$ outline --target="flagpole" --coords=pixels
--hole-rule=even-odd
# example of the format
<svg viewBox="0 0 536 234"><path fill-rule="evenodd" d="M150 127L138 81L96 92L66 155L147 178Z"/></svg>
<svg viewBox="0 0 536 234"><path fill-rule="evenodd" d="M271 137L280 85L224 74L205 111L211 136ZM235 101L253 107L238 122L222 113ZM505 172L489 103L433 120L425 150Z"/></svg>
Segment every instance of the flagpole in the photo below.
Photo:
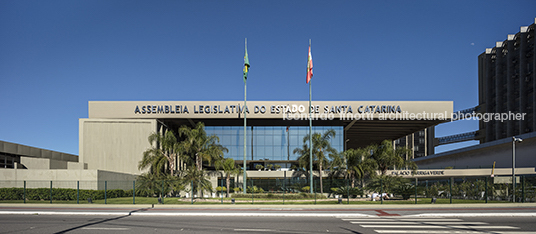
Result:
<svg viewBox="0 0 536 234"><path fill-rule="evenodd" d="M313 146L312 137L312 118L311 109L312 95L311 80L309 80L309 108L308 106L309 112L309 131L310 153L309 157L310 161L310 192L312 195L313 191L313 171L312 167L313 163L312 150ZM309 49L311 45L311 38L309 41Z"/></svg>
<svg viewBox="0 0 536 234"><path fill-rule="evenodd" d="M246 151L247 153L246 146L246 130L247 114L246 110L247 106L247 98L246 100L247 94L247 76L245 80L244 78L244 109L243 107L244 115L244 126L243 135L244 141L243 154L243 194L246 194L247 189L246 185L247 185L246 160ZM247 56L247 37L245 40L246 54Z"/></svg>

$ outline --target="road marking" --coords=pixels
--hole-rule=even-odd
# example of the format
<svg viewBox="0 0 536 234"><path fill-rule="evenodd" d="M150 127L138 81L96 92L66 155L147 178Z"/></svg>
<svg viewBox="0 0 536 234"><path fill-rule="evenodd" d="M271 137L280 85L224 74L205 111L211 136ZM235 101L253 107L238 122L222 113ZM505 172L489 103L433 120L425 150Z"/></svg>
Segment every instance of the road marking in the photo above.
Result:
<svg viewBox="0 0 536 234"><path fill-rule="evenodd" d="M349 223L356 224L409 224L407 225L412 224L420 224L417 222L405 222L401 221L395 222L397 221L393 222L374 222L360 221L358 222L352 221Z"/></svg>
<svg viewBox="0 0 536 234"><path fill-rule="evenodd" d="M374 211L380 213L378 214L376 215L378 216L401 216L398 214L391 214L386 212L382 210L376 210Z"/></svg>
<svg viewBox="0 0 536 234"><path fill-rule="evenodd" d="M434 217L427 217L419 218L419 216L407 216L403 217L382 217L360 218L341 218L341 220L356 224L363 228L371 228L377 233L387 233L398 234L402 233L425 234L525 234L534 233L536 232L518 231L508 231L503 229L521 229L520 227L510 226L493 226L486 222L480 222L464 221L463 219L455 218L446 219L438 216Z"/></svg>
<svg viewBox="0 0 536 234"><path fill-rule="evenodd" d="M374 230L378 233L390 233L394 234L401 233L424 234L534 234L534 232L524 232L496 231L452 231L430 230Z"/></svg>
<svg viewBox="0 0 536 234"><path fill-rule="evenodd" d="M490 229L520 229L519 227L507 226L446 226L450 228L465 229L485 229L483 228Z"/></svg>
<svg viewBox="0 0 536 234"><path fill-rule="evenodd" d="M465 222L461 221L457 222L422 222L394 221L383 221L379 222L373 221L350 221L350 223L355 224L419 224L440 225L487 225L490 223L482 222Z"/></svg>
<svg viewBox="0 0 536 234"><path fill-rule="evenodd" d="M466 222L463 221L459 222L421 222L425 224L442 225L487 225L490 223L482 222Z"/></svg>
<svg viewBox="0 0 536 234"><path fill-rule="evenodd" d="M406 215L406 217L430 217L428 218L435 217L532 217L536 216L536 212L522 212L520 213L429 213L410 215Z"/></svg>
<svg viewBox="0 0 536 234"><path fill-rule="evenodd" d="M366 228L435 228L439 229L443 228L464 229L520 229L519 227L507 226L473 226L451 225L440 226L434 225L360 225L361 227Z"/></svg>
<svg viewBox="0 0 536 234"><path fill-rule="evenodd" d="M441 229L448 228L448 226L443 226L425 225L386 225L360 225L361 227L366 228L434 228Z"/></svg>
<svg viewBox="0 0 536 234"><path fill-rule="evenodd" d="M399 221L452 221L450 222L459 221L464 221L461 219L451 219L431 218L420 218L422 219L414 218L358 218L356 219L341 219L344 221L371 221L373 220L379 222L386 222L398 220Z"/></svg>
<svg viewBox="0 0 536 234"><path fill-rule="evenodd" d="M84 227L81 229L90 230L131 230L128 228L107 228L101 227L103 228L97 227Z"/></svg>
<svg viewBox="0 0 536 234"><path fill-rule="evenodd" d="M241 232L239 231L248 232L274 232L277 230L271 229L234 229L234 231Z"/></svg>

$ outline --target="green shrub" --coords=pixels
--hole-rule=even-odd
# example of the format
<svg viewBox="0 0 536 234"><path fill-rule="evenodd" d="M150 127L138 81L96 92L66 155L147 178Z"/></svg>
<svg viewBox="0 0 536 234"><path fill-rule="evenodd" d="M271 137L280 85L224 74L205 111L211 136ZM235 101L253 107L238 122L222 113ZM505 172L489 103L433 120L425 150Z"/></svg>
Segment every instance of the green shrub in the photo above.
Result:
<svg viewBox="0 0 536 234"><path fill-rule="evenodd" d="M303 193L297 194L293 194L271 193L253 193L246 194L240 193L236 193L231 196L234 198L252 198L252 197L256 199L279 199L292 200L309 199L313 199L315 198L315 194ZM325 199L326 195L316 194L316 198L319 199Z"/></svg>
<svg viewBox="0 0 536 234"><path fill-rule="evenodd" d="M401 195L404 200L408 200L411 196L411 195L415 194L415 185L414 185L410 183L407 183L399 185L393 189L394 194L399 195Z"/></svg>
<svg viewBox="0 0 536 234"><path fill-rule="evenodd" d="M50 200L51 193L52 191L52 200L62 200L66 201L71 200L77 200L78 191L75 189L55 188L49 189L51 188L27 188L26 191L26 200ZM0 188L0 200L22 200L24 196L24 188ZM104 199L105 190L79 190L79 200L86 200L90 198L94 200ZM131 197L134 190L128 190L115 189L111 190L106 190L106 198Z"/></svg>
<svg viewBox="0 0 536 234"><path fill-rule="evenodd" d="M22 188L0 188L0 200L19 200L23 199L23 194L24 192Z"/></svg>
<svg viewBox="0 0 536 234"><path fill-rule="evenodd" d="M256 186L248 186L246 191L248 192L246 193L262 193L265 191L261 188Z"/></svg>
<svg viewBox="0 0 536 234"><path fill-rule="evenodd" d="M364 193L362 189L360 188L355 187L353 188L349 186L340 186L342 187L335 188L331 188L331 192L332 190L333 194L340 195L345 198L347 198L349 194L350 196L351 197L355 197L358 195L363 195Z"/></svg>

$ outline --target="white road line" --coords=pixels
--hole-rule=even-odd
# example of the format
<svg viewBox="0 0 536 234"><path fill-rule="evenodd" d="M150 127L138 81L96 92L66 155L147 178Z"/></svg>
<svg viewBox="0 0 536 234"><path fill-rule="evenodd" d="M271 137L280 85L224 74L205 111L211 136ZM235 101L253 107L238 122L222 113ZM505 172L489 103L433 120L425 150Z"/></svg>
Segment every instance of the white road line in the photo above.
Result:
<svg viewBox="0 0 536 234"><path fill-rule="evenodd" d="M429 228L442 229L449 228L446 226L442 226L424 225L360 225L361 227L366 228Z"/></svg>
<svg viewBox="0 0 536 234"><path fill-rule="evenodd" d="M347 218L360 217L372 217L372 215L363 214L355 213L351 214L331 213L252 213L246 213L248 212L240 213L226 213L224 212L220 213L214 212L210 213L202 212L182 213L176 212L138 212L134 213L130 212L72 212L52 211L0 211L0 215L4 214L19 215L106 215L129 216L127 215L136 216L208 216L206 217L214 216L227 217L231 216L236 217L254 216L259 217L335 217L339 218L343 217Z"/></svg>
<svg viewBox="0 0 536 234"><path fill-rule="evenodd" d="M520 229L519 227L507 226L473 226L451 225L440 226L436 225L360 225L361 227L366 228L430 228L435 229L433 228L439 229L443 228L462 229Z"/></svg>
<svg viewBox="0 0 536 234"><path fill-rule="evenodd" d="M378 219L370 218L359 218L357 219L341 219L344 221L370 221L385 222L396 221L394 220L403 221L452 221L450 222L459 221L464 221L461 219L450 219L432 218L434 219L428 218L420 218L422 219L414 218L401 218L403 219L385 218Z"/></svg>
<svg viewBox="0 0 536 234"><path fill-rule="evenodd" d="M380 222L372 221L350 221L350 223L355 224L418 224L439 225L487 225L490 223L482 222L462 222L464 221L456 222L423 222L395 221L391 221L383 222L385 221Z"/></svg>
<svg viewBox="0 0 536 234"><path fill-rule="evenodd" d="M514 232L506 231L452 231L432 230L374 230L375 232L380 233L391 233L395 234L402 233L423 234L534 234L534 232L526 232L520 231L522 232L512 231Z"/></svg>
<svg viewBox="0 0 536 234"><path fill-rule="evenodd" d="M420 224L417 222L399 222L401 221L397 222L372 222L362 221L356 222L352 221L349 223L356 224Z"/></svg>
<svg viewBox="0 0 536 234"><path fill-rule="evenodd" d="M434 217L532 217L536 216L536 213L531 213L528 212L524 213L428 213L411 215L407 215L404 217L425 217L429 218Z"/></svg>
<svg viewBox="0 0 536 234"><path fill-rule="evenodd" d="M248 232L274 232L277 230L271 229L234 229L234 231L241 232L239 231Z"/></svg>
<svg viewBox="0 0 536 234"><path fill-rule="evenodd" d="M519 229L518 227L506 226L473 226L451 225L446 225L442 226L438 225L358 225L364 228L439 228L437 229L446 228L468 229Z"/></svg>
<svg viewBox="0 0 536 234"><path fill-rule="evenodd" d="M442 225L489 225L489 223L483 222L466 222L463 221L459 222L421 222L425 224Z"/></svg>
<svg viewBox="0 0 536 234"><path fill-rule="evenodd" d="M115 215L120 216L129 215L129 213L127 212L76 212L59 212L39 211L0 211L0 214L6 214L27 215Z"/></svg>
<svg viewBox="0 0 536 234"><path fill-rule="evenodd" d="M507 226L446 226L450 228L465 229L520 229L519 227Z"/></svg>
<svg viewBox="0 0 536 234"><path fill-rule="evenodd" d="M101 227L103 228L97 227L84 227L81 229L90 230L131 230L128 228L107 228Z"/></svg>

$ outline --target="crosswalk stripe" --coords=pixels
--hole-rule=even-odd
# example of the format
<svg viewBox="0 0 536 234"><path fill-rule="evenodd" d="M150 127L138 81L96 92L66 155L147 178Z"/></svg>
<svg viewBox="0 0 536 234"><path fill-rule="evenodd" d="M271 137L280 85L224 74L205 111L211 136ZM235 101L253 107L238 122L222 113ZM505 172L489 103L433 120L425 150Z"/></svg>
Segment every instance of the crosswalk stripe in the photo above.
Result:
<svg viewBox="0 0 536 234"><path fill-rule="evenodd" d="M436 218L432 219L428 218L423 219L411 218L380 218L376 219L372 218L366 218L360 219L362 218L358 218L356 219L341 219L344 221L370 221L387 222L395 220L406 221L464 221L461 219L446 219Z"/></svg>
<svg viewBox="0 0 536 234"><path fill-rule="evenodd" d="M443 226L425 225L360 225L361 227L366 228L430 228L443 229L447 228L447 226Z"/></svg>
<svg viewBox="0 0 536 234"><path fill-rule="evenodd" d="M360 225L361 227L366 228L419 228L432 228L439 229L446 228L467 229L519 229L518 227L508 226L474 226L468 225L470 226L456 225L447 225L443 226L435 225Z"/></svg>
<svg viewBox="0 0 536 234"><path fill-rule="evenodd" d="M360 221L356 222L352 221L349 223L356 224L420 224L417 222L402 222L398 221L388 222L374 222Z"/></svg>
<svg viewBox="0 0 536 234"><path fill-rule="evenodd" d="M459 222L421 222L425 224L442 225L487 225L490 223L482 222L468 222L463 221Z"/></svg>
<svg viewBox="0 0 536 234"><path fill-rule="evenodd" d="M466 229L501 229L520 229L519 227L507 226L446 226L451 228Z"/></svg>
<svg viewBox="0 0 536 234"><path fill-rule="evenodd" d="M510 226L493 226L486 222L477 222L465 221L459 218L448 218L436 217L432 218L404 217L369 217L365 218L341 218L342 221L346 221L352 224L356 224L363 228L371 228L377 233L388 234L386 233L397 234L413 233L416 234L529 234L533 234L536 232L520 231L514 231L511 229L521 229L520 227Z"/></svg>
<svg viewBox="0 0 536 234"><path fill-rule="evenodd" d="M488 223L484 222L462 222L464 221L456 222L416 222L410 221L412 222L404 221L388 221L384 222L368 221L350 221L350 223L355 224L420 224L439 225L488 225Z"/></svg>
<svg viewBox="0 0 536 234"><path fill-rule="evenodd" d="M514 231L454 231L432 230L374 230L375 232L380 233L385 233L398 234L402 233L423 234L534 234L534 232Z"/></svg>

